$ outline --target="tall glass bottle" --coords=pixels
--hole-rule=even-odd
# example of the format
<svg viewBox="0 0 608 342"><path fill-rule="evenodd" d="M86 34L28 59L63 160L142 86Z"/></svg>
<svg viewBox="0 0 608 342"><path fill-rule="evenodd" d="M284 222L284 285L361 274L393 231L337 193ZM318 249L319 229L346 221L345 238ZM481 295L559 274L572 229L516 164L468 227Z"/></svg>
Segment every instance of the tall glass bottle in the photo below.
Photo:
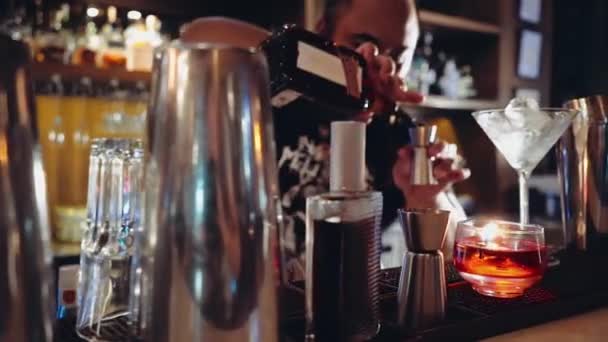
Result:
<svg viewBox="0 0 608 342"><path fill-rule="evenodd" d="M69 180L70 198L73 205L84 209L86 205L89 154L91 134L89 124L89 101L94 95L91 79L87 77L84 77L73 84L71 95L68 99L68 105L67 111L70 130L70 135L71 149L69 167L71 174Z"/></svg>
<svg viewBox="0 0 608 342"><path fill-rule="evenodd" d="M52 19L49 26L46 28L37 32L35 40L35 53L34 58L36 62L66 63L68 41L68 37L63 29L64 17L67 13L63 9L53 11L51 15Z"/></svg>
<svg viewBox="0 0 608 342"><path fill-rule="evenodd" d="M102 35L104 36L107 46L101 54L101 66L111 68L117 67L118 68L125 68L126 62L124 39L122 29L118 21L117 14L117 9L113 6L109 6L107 10L107 23L102 28Z"/></svg>
<svg viewBox="0 0 608 342"><path fill-rule="evenodd" d="M365 124L357 122L334 122L331 127L330 192L307 198L306 220L306 341L339 341L366 340L376 335L379 328L379 295L378 282L380 275L380 225L382 210L382 193L366 191L365 174Z"/></svg>
<svg viewBox="0 0 608 342"><path fill-rule="evenodd" d="M67 194L65 186L62 185L62 181L65 177L66 166L65 161L67 154L66 127L63 98L64 94L64 90L61 77L56 74L51 76L51 80L45 83L39 90L39 94L37 98L37 103L39 110L38 119L40 130L40 138L42 149L43 163L46 175L49 206L51 212L53 231L55 237L60 239L64 235L62 231L56 215L55 209L66 201Z"/></svg>

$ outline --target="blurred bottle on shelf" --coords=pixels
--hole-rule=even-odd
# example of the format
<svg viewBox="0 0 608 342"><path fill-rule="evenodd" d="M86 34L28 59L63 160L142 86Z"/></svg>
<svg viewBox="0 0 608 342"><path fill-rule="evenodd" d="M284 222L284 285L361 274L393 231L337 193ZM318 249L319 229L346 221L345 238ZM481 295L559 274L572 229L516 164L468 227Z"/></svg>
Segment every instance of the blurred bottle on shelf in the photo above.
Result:
<svg viewBox="0 0 608 342"><path fill-rule="evenodd" d="M15 8L12 14L8 13L5 19L0 21L0 33L3 33L9 36L14 40L22 41L31 46L32 42L32 30L33 24L30 17L28 17L27 12L25 7L21 6Z"/></svg>
<svg viewBox="0 0 608 342"><path fill-rule="evenodd" d="M161 34L162 23L159 18L153 15L147 15L143 21L140 11L120 9L111 5L104 11L95 7L71 6L67 3L48 3L41 0L35 0L33 6L11 4L9 13L0 13L0 31L17 40L22 40L30 46L34 61L41 63L54 63L69 64L103 68L124 69L131 71L151 71L153 50L171 39L168 34ZM124 31L121 22L121 13L127 13L130 24ZM105 13L105 22L99 17Z"/></svg>
<svg viewBox="0 0 608 342"><path fill-rule="evenodd" d="M152 68L153 55L154 49L162 44L162 39L160 32L161 22L155 15L148 15L145 21L145 25L138 21L129 26L125 32L126 50L126 69L132 71L150 71Z"/></svg>
<svg viewBox="0 0 608 342"><path fill-rule="evenodd" d="M470 74L470 66L466 66L460 69L458 69L456 62L453 58L447 60L444 66L443 75L439 80L438 84L441 90L442 95L452 99L462 99L471 97L476 95L476 91L473 87L473 78Z"/></svg>
<svg viewBox="0 0 608 342"><path fill-rule="evenodd" d="M442 50L436 51L433 47L434 35L430 32L423 32L420 45L416 49L411 68L406 79L408 89L417 91L425 95L441 95L453 99L461 99L473 97L477 95L470 65L465 65L461 67L457 64L457 58L448 54Z"/></svg>
<svg viewBox="0 0 608 342"><path fill-rule="evenodd" d="M94 97L94 92L92 83L89 78L85 77L73 83L70 94L65 98L67 125L69 134L68 139L70 148L69 155L68 169L70 170L70 175L67 186L69 190L69 196L70 204L76 207L86 208L86 194L88 174L88 160L90 145L89 108L89 103Z"/></svg>
<svg viewBox="0 0 608 342"><path fill-rule="evenodd" d="M63 25L69 16L69 5L61 6L61 8L51 12L51 18L50 25L36 32L33 43L34 57L35 61L40 62L66 63L69 57L68 48L70 36L69 31L63 29Z"/></svg>
<svg viewBox="0 0 608 342"><path fill-rule="evenodd" d="M60 188L61 198L52 206L52 215L55 227L55 237L58 242L78 243L81 238L82 225L86 222L86 192L87 180L86 167L88 167L89 132L87 120L87 99L92 93L92 87L90 79L84 78L79 81L68 85L67 90L59 99L63 116L64 138L64 147L62 155L59 159L58 172L54 180Z"/></svg>
<svg viewBox="0 0 608 342"><path fill-rule="evenodd" d="M406 80L408 89L414 90L426 95L430 94L430 87L436 82L437 76L435 69L431 68L431 60L433 53L432 47L433 35L429 32L423 33L422 45L416 49L415 54L410 71L409 72Z"/></svg>
<svg viewBox="0 0 608 342"><path fill-rule="evenodd" d="M103 26L101 30L101 34L104 38L105 42L105 46L101 52L98 63L101 67L110 68L125 68L126 60L123 32L117 17L117 9L113 6L109 6L107 9L107 21Z"/></svg>
<svg viewBox="0 0 608 342"><path fill-rule="evenodd" d="M100 49L102 44L102 40L100 35L98 35L97 28L94 22L90 20L87 20L86 24L78 29L78 31L75 37L75 47L72 55L71 62L76 65L83 65L94 66L96 65L97 53Z"/></svg>
<svg viewBox="0 0 608 342"><path fill-rule="evenodd" d="M40 140L42 146L43 162L47 180L47 187L49 206L51 213L51 221L54 237L59 240L69 240L69 232L64 231L61 223L56 214L56 209L61 207L63 203L68 202L68 191L65 183L69 176L66 176L67 169L68 145L66 138L66 127L63 98L64 96L64 89L59 75L53 75L50 81L42 83L38 90L37 103Z"/></svg>

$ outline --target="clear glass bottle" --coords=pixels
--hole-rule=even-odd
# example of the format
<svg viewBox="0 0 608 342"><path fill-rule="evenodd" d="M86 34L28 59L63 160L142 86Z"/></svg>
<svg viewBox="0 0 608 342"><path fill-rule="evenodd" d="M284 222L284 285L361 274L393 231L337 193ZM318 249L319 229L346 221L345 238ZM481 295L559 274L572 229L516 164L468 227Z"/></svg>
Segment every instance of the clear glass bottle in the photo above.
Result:
<svg viewBox="0 0 608 342"><path fill-rule="evenodd" d="M89 20L83 26L79 27L75 36L75 44L74 51L72 55L71 62L76 65L96 66L96 57L101 41L97 33L97 29L95 23Z"/></svg>
<svg viewBox="0 0 608 342"><path fill-rule="evenodd" d="M125 32L125 41L127 61L126 66L127 70L134 71L150 71L152 67L154 49L162 44L162 39L160 32L161 21L156 16L152 15L147 15L145 22L145 26L140 22L133 23Z"/></svg>
<svg viewBox="0 0 608 342"><path fill-rule="evenodd" d="M382 196L380 192L366 191L365 174L365 124L357 122L333 122L331 130L330 193L307 198L306 220L306 341L336 341L367 340L376 335L379 329L379 292L378 283L380 275L380 227L382 211Z"/></svg>
<svg viewBox="0 0 608 342"><path fill-rule="evenodd" d="M117 14L117 9L113 6L109 6L107 10L107 21L104 25L101 30L107 44L104 50L101 54L100 64L102 67L113 68L125 68L126 64L125 45L122 29L118 21Z"/></svg>
<svg viewBox="0 0 608 342"><path fill-rule="evenodd" d="M76 207L86 208L86 201L88 174L88 166L91 134L90 129L89 106L89 102L94 96L93 87L91 79L87 77L83 77L72 85L72 90L67 100L67 108L68 121L70 129L71 150L69 167L71 174L69 181L70 196L72 204Z"/></svg>
<svg viewBox="0 0 608 342"><path fill-rule="evenodd" d="M53 11L51 15L52 19L50 26L43 30L37 32L35 39L36 52L34 57L36 62L66 63L69 54L67 53L68 47L68 37L63 30L65 12L64 9Z"/></svg>
<svg viewBox="0 0 608 342"><path fill-rule="evenodd" d="M43 162L45 170L49 205L51 209L53 232L55 239L62 241L74 241L70 233L64 229L64 221L61 214L62 209L69 201L66 181L70 175L67 168L68 148L67 129L65 109L65 94L63 84L60 76L56 74L51 76L51 80L40 89L37 98L37 104L39 109L38 118L43 157Z"/></svg>

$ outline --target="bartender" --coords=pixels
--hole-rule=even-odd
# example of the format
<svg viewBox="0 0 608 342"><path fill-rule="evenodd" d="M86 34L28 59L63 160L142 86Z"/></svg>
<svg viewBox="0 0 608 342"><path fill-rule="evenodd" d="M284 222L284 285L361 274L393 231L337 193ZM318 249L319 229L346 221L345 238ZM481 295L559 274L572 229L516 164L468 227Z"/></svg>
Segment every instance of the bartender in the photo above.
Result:
<svg viewBox="0 0 608 342"><path fill-rule="evenodd" d="M436 157L433 172L438 184L425 186L412 186L410 182L410 167L412 152L407 140L408 134L407 129L413 124L406 114L394 112L396 102L420 103L424 99L420 94L406 90L403 81L408 71L419 34L419 24L414 0L327 0L324 15L318 25L319 33L341 45L356 49L365 59L368 66L366 71L374 96L370 110L352 119L368 122L368 179L370 187L382 192L384 197L383 224L383 245L386 252L382 256L384 266L398 266L389 262L401 258L404 252L401 229L394 223L397 208L436 208L452 211L450 226L443 253L450 259L456 222L464 218L464 212L459 204L449 200L445 191L452 184L470 177L470 170L456 167L451 159L439 158L445 144L439 143L430 147L429 157ZM318 116L311 116L311 112L301 113L282 113L277 109L274 116L279 162L279 183L285 218L286 246L292 257L287 266L290 280L304 279L305 198L309 196L327 192L329 181L329 122ZM182 39L232 42L239 46L256 46L269 35L266 31L251 25L222 18L207 18L194 21L182 33Z"/></svg>
<svg viewBox="0 0 608 342"><path fill-rule="evenodd" d="M414 0L327 0L324 14L317 27L317 31L338 44L355 49L364 56L368 66L367 75L376 95L370 111L355 119L368 121L367 138L368 153L367 160L370 186L383 193L383 245L385 249L382 258L384 266L396 266L394 260L401 260L403 253L402 231L399 225L394 223L397 209L406 207L415 208L438 208L452 211L451 226L444 249L447 257L451 256L455 223L466 216L459 203L450 201L445 191L453 183L462 181L470 176L470 170L456 167L452 160L438 158L444 147L443 142L430 147L430 157L436 157L433 171L438 184L425 186L411 186L410 179L411 148L407 146L408 129L412 124L408 116L394 111L394 102L420 103L424 99L420 94L406 90L403 81L409 69L419 34L419 24ZM287 232L293 232L300 243L295 249L301 253L304 234L305 197L328 191L328 167L329 131L327 122L311 123L293 119L298 117L305 118L310 116L291 116L276 115L280 182L284 210L288 215ZM300 260L297 264L293 261L288 266L294 277L299 278L303 269ZM303 165L309 169L302 170Z"/></svg>

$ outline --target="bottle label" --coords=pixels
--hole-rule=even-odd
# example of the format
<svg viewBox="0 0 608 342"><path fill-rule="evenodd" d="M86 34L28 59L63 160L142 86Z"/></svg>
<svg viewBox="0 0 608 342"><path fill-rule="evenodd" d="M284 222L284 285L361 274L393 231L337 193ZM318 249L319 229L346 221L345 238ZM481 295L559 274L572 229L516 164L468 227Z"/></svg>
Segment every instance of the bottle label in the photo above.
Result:
<svg viewBox="0 0 608 342"><path fill-rule="evenodd" d="M59 268L58 275L58 305L67 308L73 308L77 307L77 290L80 265L64 265Z"/></svg>
<svg viewBox="0 0 608 342"><path fill-rule="evenodd" d="M349 83L345 71L345 67L343 61L340 57L333 55L315 47L300 41L298 44L298 52L297 67L302 70L306 71L323 78L343 86L347 87ZM355 61L356 67L358 70L354 73L358 79L357 85L360 92L361 76L361 68Z"/></svg>

